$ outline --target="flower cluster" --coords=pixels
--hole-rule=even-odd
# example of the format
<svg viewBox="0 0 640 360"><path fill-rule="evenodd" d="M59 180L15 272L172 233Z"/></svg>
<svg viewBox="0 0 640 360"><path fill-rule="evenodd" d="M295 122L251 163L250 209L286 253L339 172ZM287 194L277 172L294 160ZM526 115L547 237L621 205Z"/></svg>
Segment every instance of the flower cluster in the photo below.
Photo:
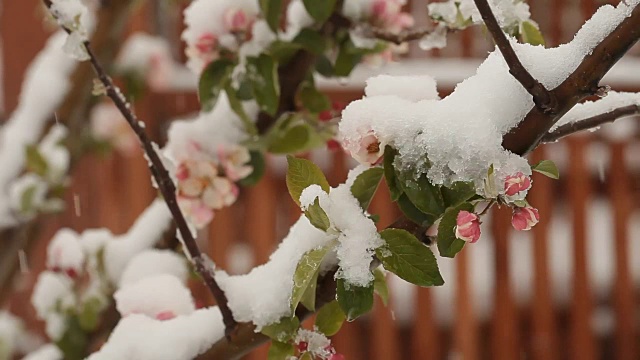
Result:
<svg viewBox="0 0 640 360"><path fill-rule="evenodd" d="M171 52L170 44L163 38L143 33L135 33L129 37L122 47L116 61L115 65L118 72L128 76L132 76L136 80L143 80L149 88L155 91L163 91L168 89L174 72L174 63Z"/></svg>
<svg viewBox="0 0 640 360"><path fill-rule="evenodd" d="M294 341L296 346L296 349L299 355L296 359L302 358L303 355L310 354L312 359L321 360L343 360L345 359L344 355L337 353L330 340L323 334L319 332L304 329L300 329Z"/></svg>
<svg viewBox="0 0 640 360"><path fill-rule="evenodd" d="M176 172L178 202L183 212L197 228L203 228L213 219L214 211L229 206L235 202L238 196L239 190L235 182L244 179L253 172L253 167L249 163L251 159L250 153L246 148L239 145L219 146L215 157L207 152L197 143L192 143L193 155L178 164Z"/></svg>
<svg viewBox="0 0 640 360"><path fill-rule="evenodd" d="M512 225L516 230L523 231L529 230L539 222L539 214L537 209L530 206L526 201L520 200L511 201L513 197L525 195L527 191L531 188L531 178L518 171L516 174L507 176L504 182L504 196L498 196L497 201L501 203L509 205L513 208L512 221ZM460 211L457 216L456 220L455 235L458 239L472 243L476 242L480 237L481 232L480 227L481 222L478 214L466 211Z"/></svg>
<svg viewBox="0 0 640 360"><path fill-rule="evenodd" d="M406 0L345 0L343 7L343 11L344 15L355 21L361 22L365 22L377 28L383 29L390 32L398 32L413 25L414 21L413 17L408 13L402 11L402 7L406 4Z"/></svg>
<svg viewBox="0 0 640 360"><path fill-rule="evenodd" d="M241 44L252 38L252 28L259 14L258 2L254 0L195 0L185 11L185 18L186 28L182 36L187 44L186 52L190 69L199 75L206 65L220 57L223 52L237 52Z"/></svg>

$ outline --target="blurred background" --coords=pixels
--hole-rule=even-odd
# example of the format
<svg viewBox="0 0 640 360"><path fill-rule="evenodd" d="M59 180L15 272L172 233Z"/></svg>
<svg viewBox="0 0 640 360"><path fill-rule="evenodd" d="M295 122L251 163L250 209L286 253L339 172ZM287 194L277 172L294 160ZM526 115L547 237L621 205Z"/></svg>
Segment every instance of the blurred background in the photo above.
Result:
<svg viewBox="0 0 640 360"><path fill-rule="evenodd" d="M422 290L390 276L391 297L388 311L378 299L371 315L346 325L334 339L337 350L350 359L581 359L640 359L640 143L636 118L626 118L595 133L582 134L539 148L532 156L532 163L544 158L553 159L562 170L559 182L534 175L534 185L528 200L541 211L541 223L528 233L517 233L510 228L510 211L494 211L484 223L480 242L466 247L455 260L439 258L445 286ZM63 213L42 217L32 228L0 233L0 306L24 318L31 328L42 330L30 304L30 292L38 273L44 268L47 241L61 226L80 231L103 226L118 234L126 231L155 196L144 159L138 150L130 155L89 153L78 157L72 171L71 184L65 196L67 207ZM240 199L233 207L217 213L212 225L198 240L218 265L237 275L265 262L300 212L288 195L284 181L285 163L281 158L271 157L267 176L255 187L242 191ZM425 52L414 46L397 62L379 67L360 66L350 78L337 81L322 80L323 88L340 105L361 97L365 79L376 74L429 74L437 80L441 97L452 91L456 83L471 75L493 45L481 28L475 27L449 36L447 49ZM38 0L0 0L0 122L16 108L25 71L53 30ZM180 67L164 91L150 91L135 101L135 109L154 139L163 144L168 122L193 115L199 108L195 90L195 79ZM585 0L529 0L533 19L538 22L549 47L566 42L603 1ZM140 31L164 36L169 42L176 61L183 61L181 10L188 2L175 0L144 1L127 25L126 35ZM636 48L612 70L603 83L619 91L640 91L640 51ZM323 167L333 186L344 180L353 162L339 150L322 149L305 155ZM399 214L382 186L370 209L381 216L380 226L389 225ZM426 0L412 0L408 5L419 24L426 22ZM213 303L205 288L194 282L193 293L205 304ZM263 346L246 359L265 359L267 347Z"/></svg>

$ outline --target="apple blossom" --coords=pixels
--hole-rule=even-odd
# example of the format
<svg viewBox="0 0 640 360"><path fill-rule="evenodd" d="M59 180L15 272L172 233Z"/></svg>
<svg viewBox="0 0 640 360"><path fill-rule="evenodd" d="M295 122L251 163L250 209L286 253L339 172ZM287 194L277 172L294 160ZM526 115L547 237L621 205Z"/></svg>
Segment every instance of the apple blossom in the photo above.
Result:
<svg viewBox="0 0 640 360"><path fill-rule="evenodd" d="M57 232L50 243L47 248L47 267L55 272L62 272L71 278L76 278L82 271L85 260L85 255L82 247L80 243L80 239L79 234L72 230L64 228Z"/></svg>
<svg viewBox="0 0 640 360"><path fill-rule="evenodd" d="M248 149L242 146L233 144L233 145L226 146L220 145L218 149L218 156L223 168L226 177L233 181L237 181L245 178L253 172L253 167L247 164L251 161L251 156Z"/></svg>
<svg viewBox="0 0 640 360"><path fill-rule="evenodd" d="M512 225L516 230L525 231L529 230L539 222L539 213L537 209L530 206L524 207L518 207L513 210L512 221Z"/></svg>
<svg viewBox="0 0 640 360"><path fill-rule="evenodd" d="M530 177L525 175L521 172L518 172L514 175L510 175L506 177L504 186L505 194L508 196L512 196L524 191L530 189L531 185L531 181Z"/></svg>
<svg viewBox="0 0 640 360"><path fill-rule="evenodd" d="M481 234L479 217L474 213L462 210L458 214L456 220L455 235L457 238L467 242L475 243L479 239Z"/></svg>
<svg viewBox="0 0 640 360"><path fill-rule="evenodd" d="M373 131L369 131L366 135L361 138L355 149L347 143L347 148L351 153L352 157L362 164L367 165L374 165L379 162L384 152L385 144L381 143L379 139L375 135Z"/></svg>

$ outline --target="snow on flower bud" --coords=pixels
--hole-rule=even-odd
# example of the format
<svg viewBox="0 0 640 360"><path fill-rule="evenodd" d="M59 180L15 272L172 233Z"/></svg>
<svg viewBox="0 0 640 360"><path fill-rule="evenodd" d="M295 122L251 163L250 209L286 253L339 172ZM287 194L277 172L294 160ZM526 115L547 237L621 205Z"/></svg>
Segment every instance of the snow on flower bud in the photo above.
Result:
<svg viewBox="0 0 640 360"><path fill-rule="evenodd" d="M64 228L58 231L47 248L47 267L56 272L62 272L71 278L76 278L82 271L85 259L85 255L79 240L79 235L73 230Z"/></svg>
<svg viewBox="0 0 640 360"><path fill-rule="evenodd" d="M479 217L474 213L462 210L458 214L456 220L455 235L457 238L467 242L475 243L479 239L481 234Z"/></svg>
<svg viewBox="0 0 640 360"><path fill-rule="evenodd" d="M239 31L243 31L249 28L251 24L251 22L244 10L236 8L230 8L225 12L224 17L224 23L227 30L232 32Z"/></svg>
<svg viewBox="0 0 640 360"><path fill-rule="evenodd" d="M131 314L143 314L159 320L166 320L179 315L187 315L195 311L195 306L189 289L184 286L181 280L174 276L169 274L162 274L144 278L138 281L124 286L114 293L114 298L116 302L116 307L120 314L125 317Z"/></svg>
<svg viewBox="0 0 640 360"><path fill-rule="evenodd" d="M530 177L526 176L521 172L519 172L514 175L510 175L506 177L505 182L504 188L506 196L512 196L524 191L530 189L531 185L531 181Z"/></svg>
<svg viewBox="0 0 640 360"><path fill-rule="evenodd" d="M539 213L537 209L530 206L520 207L514 209L512 217L512 226L517 230L521 231L525 231L529 230L539 222Z"/></svg>
<svg viewBox="0 0 640 360"><path fill-rule="evenodd" d="M359 142L357 150L351 151L352 156L359 162L366 165L373 165L378 163L384 152L384 144L379 141L379 140L371 130Z"/></svg>
<svg viewBox="0 0 640 360"><path fill-rule="evenodd" d="M195 48L199 51L200 55L208 54L213 52L217 46L218 42L218 38L213 34L208 31L200 36L197 40L195 44Z"/></svg>

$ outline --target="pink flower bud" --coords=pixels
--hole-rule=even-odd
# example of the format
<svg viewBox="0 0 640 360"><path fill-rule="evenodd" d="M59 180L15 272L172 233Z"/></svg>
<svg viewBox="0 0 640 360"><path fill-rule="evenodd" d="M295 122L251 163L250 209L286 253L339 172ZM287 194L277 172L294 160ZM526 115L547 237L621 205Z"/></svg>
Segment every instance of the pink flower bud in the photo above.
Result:
<svg viewBox="0 0 640 360"><path fill-rule="evenodd" d="M304 341L300 341L297 345L297 350L301 353L307 351L308 347L308 343Z"/></svg>
<svg viewBox="0 0 640 360"><path fill-rule="evenodd" d="M217 45L218 41L217 37L213 34L208 32L201 35L196 42L195 46L198 51L202 54L206 54L210 53L214 50Z"/></svg>
<svg viewBox="0 0 640 360"><path fill-rule="evenodd" d="M481 234L479 217L474 213L462 210L458 214L456 220L455 235L457 238L467 242L474 243L479 239Z"/></svg>
<svg viewBox="0 0 640 360"><path fill-rule="evenodd" d="M337 354L333 354L327 359L330 360L345 360L345 356L343 354L335 353Z"/></svg>
<svg viewBox="0 0 640 360"><path fill-rule="evenodd" d="M531 182L530 177L526 176L521 172L519 172L514 175L510 175L506 177L504 189L507 196L512 196L524 191L528 190L531 186Z"/></svg>
<svg viewBox="0 0 640 360"><path fill-rule="evenodd" d="M176 314L172 311L168 310L170 311L163 311L157 314L156 314L155 318L158 320L165 321L163 320L168 320L172 319L176 317Z"/></svg>
<svg viewBox="0 0 640 360"><path fill-rule="evenodd" d="M227 30L232 32L237 31L241 31L245 30L249 27L250 23L249 19L244 10L235 8L231 8L226 11L224 18L224 23Z"/></svg>
<svg viewBox="0 0 640 360"><path fill-rule="evenodd" d="M525 207L515 208L513 212L512 219L512 226L517 230L521 231L525 231L529 230L539 222L539 213L537 209L529 206Z"/></svg>

